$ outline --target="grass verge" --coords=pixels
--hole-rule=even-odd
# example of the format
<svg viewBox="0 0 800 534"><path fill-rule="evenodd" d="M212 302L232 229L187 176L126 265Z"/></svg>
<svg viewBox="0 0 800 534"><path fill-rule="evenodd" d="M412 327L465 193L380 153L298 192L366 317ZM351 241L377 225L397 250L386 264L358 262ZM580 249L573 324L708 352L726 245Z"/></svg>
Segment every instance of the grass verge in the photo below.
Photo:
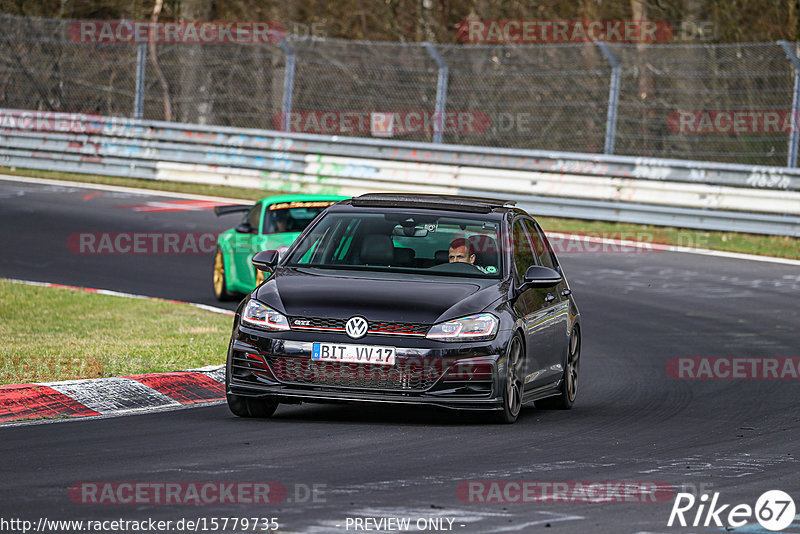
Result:
<svg viewBox="0 0 800 534"><path fill-rule="evenodd" d="M536 217L544 230L550 232L579 233L609 238L637 240L696 248L704 248L725 251L795 259L800 259L800 238L785 236L770 236L729 232L718 232L634 224L547 217ZM0 172L23 176L132 187L155 190L233 198L247 200L257 200L264 197L283 193L269 191L176 182L168 182L46 171L0 167Z"/></svg>
<svg viewBox="0 0 800 534"><path fill-rule="evenodd" d="M174 371L224 363L232 321L231 317L173 302L135 299L90 293L71 289L39 287L0 280L0 384L10 384L117 376L131 374Z"/></svg>

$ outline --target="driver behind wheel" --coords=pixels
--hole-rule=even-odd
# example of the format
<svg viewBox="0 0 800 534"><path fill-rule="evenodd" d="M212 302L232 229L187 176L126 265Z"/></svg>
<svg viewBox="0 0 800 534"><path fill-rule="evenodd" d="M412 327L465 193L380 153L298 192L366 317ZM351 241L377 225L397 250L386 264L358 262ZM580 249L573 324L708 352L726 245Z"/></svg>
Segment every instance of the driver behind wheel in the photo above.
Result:
<svg viewBox="0 0 800 534"><path fill-rule="evenodd" d="M467 263L472 265L484 273L487 272L483 267L475 264L476 255L472 248L472 244L468 239L461 237L451 240L449 248L448 257L449 263Z"/></svg>

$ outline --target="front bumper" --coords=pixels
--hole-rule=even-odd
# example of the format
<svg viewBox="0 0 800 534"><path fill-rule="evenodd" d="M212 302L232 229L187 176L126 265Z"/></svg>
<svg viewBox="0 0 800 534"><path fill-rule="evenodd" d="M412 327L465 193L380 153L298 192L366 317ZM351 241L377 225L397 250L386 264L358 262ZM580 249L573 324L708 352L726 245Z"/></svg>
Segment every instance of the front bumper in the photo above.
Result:
<svg viewBox="0 0 800 534"><path fill-rule="evenodd" d="M310 402L337 403L385 403L411 405L425 405L464 410L501 410L503 385L500 377L504 376L506 332L500 331L493 341L466 343L449 343L403 336L368 336L356 341L340 334L292 331L271 333L239 325L235 330L228 356L226 381L228 393L243 396L270 396L287 403ZM393 366L311 361L311 349L313 342L344 343L392 346L396 347L396 360Z"/></svg>

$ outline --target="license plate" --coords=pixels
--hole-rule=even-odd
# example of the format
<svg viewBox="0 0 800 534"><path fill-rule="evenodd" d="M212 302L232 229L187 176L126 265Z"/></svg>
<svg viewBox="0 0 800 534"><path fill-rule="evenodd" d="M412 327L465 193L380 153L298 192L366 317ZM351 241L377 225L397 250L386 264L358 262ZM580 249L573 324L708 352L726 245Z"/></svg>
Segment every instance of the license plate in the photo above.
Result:
<svg viewBox="0 0 800 534"><path fill-rule="evenodd" d="M395 361L395 347L346 344L320 343L313 343L311 360L322 361L375 364L380 365L394 365Z"/></svg>

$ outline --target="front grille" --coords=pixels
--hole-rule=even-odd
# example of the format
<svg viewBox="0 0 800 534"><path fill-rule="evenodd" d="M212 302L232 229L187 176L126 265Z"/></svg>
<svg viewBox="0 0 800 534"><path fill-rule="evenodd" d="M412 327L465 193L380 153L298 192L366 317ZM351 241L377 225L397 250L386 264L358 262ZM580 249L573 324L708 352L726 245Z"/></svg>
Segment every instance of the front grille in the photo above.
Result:
<svg viewBox="0 0 800 534"><path fill-rule="evenodd" d="M431 325L415 323L374 322L369 322L369 331L373 333L392 334L425 335Z"/></svg>
<svg viewBox="0 0 800 534"><path fill-rule="evenodd" d="M290 317L289 321L292 328L306 329L336 329L344 332L346 320L342 319L322 318Z"/></svg>
<svg viewBox="0 0 800 534"><path fill-rule="evenodd" d="M441 376L441 369L434 366L425 366L416 359L408 363L399 357L394 366L388 366L339 362L326 362L314 361L307 357L268 357L267 360L274 376L281 382L289 384L321 386L331 386L361 389L424 391L430 388Z"/></svg>
<svg viewBox="0 0 800 534"><path fill-rule="evenodd" d="M430 324L416 323L409 323L378 321L369 321L368 326L368 333L375 335L397 335L424 336L430 327ZM301 330L338 331L344 332L347 319L342 319L307 317L290 317L289 320L291 328Z"/></svg>

